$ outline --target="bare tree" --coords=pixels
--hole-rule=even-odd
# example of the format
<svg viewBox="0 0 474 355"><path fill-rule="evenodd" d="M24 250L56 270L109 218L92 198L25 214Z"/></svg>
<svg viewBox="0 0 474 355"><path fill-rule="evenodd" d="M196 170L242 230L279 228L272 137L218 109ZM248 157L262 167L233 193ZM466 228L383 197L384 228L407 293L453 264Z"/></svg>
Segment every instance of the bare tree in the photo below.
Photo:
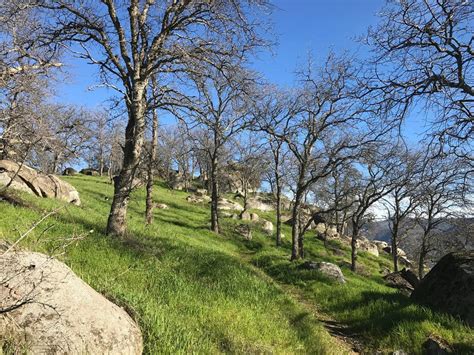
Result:
<svg viewBox="0 0 474 355"><path fill-rule="evenodd" d="M402 236L402 227L404 222L413 212L417 207L420 200L418 185L423 163L421 160L424 157L418 152L412 153L408 152L404 146L394 147L393 154L394 163L390 171L393 187L388 195L383 198L382 203L385 207L389 224L391 235L391 248L393 260L394 272L398 272L398 250L399 240Z"/></svg>
<svg viewBox="0 0 474 355"><path fill-rule="evenodd" d="M304 257L304 234L312 221L302 223L301 207L310 187L331 174L336 167L351 156L351 152L357 145L355 138L360 136L355 124L360 120L363 113L360 105L361 101L356 100L356 82L355 73L348 58L340 58L330 55L324 66L315 73L311 63L308 64L308 69L300 73L301 88L293 93L287 93L294 98L286 104L285 112L278 115L272 115L260 126L269 134L284 142L294 159L297 169L295 180L292 216L292 260ZM353 130L352 134L348 134L349 130Z"/></svg>
<svg viewBox="0 0 474 355"><path fill-rule="evenodd" d="M434 159L430 159L425 166L418 186L421 197L419 206L415 210L415 219L417 224L421 227L422 231L418 255L418 271L420 279L424 276L424 266L427 256L435 250L436 240L437 235L445 231L438 229L451 218L459 215L461 211L467 207L467 201L469 194L473 192L465 190L470 187L465 184L465 172L466 166L462 166L461 162L451 156L447 156Z"/></svg>
<svg viewBox="0 0 474 355"><path fill-rule="evenodd" d="M197 126L208 132L205 136L209 138L206 147L209 160L209 183L211 191L211 230L219 234L218 208L220 171L225 145L237 134L247 128L250 122L250 106L247 101L255 94L254 86L255 82L254 75L242 67L240 63L222 61L218 67L213 66L201 67L193 71L191 75L197 95L196 99L192 100L190 104L186 105L182 102L179 109L176 113L183 121L187 121L189 126Z"/></svg>
<svg viewBox="0 0 474 355"><path fill-rule="evenodd" d="M124 157L120 173L116 180L114 196L107 224L107 234L120 235L125 234L127 208L133 179L138 166L144 141L145 117L149 108L146 93L151 78L161 73L171 73L183 70L183 62L191 59L210 63L216 57L234 56L236 52L262 44L257 33L258 24L253 15L251 21L248 15L250 10L266 7L265 1L177 1L158 2L146 0L132 0L126 1L106 0L98 2L83 1L47 0L37 4L42 11L43 18L48 18L50 38L63 44L76 43L69 48L78 56L98 66L102 84L114 89L123 97L128 116L128 122L125 130Z"/></svg>
<svg viewBox="0 0 474 355"><path fill-rule="evenodd" d="M357 241L359 237L360 231L368 219L370 212L370 208L393 190L393 185L390 176L391 170L394 166L391 160L392 154L390 150L387 153L386 148L377 144L369 146L361 151L358 163L361 167L361 177L358 181L354 203L351 209L351 270L356 272L357 256Z"/></svg>
<svg viewBox="0 0 474 355"><path fill-rule="evenodd" d="M252 132L247 136L242 134L234 140L234 145L236 149L236 153L234 157L233 165L235 170L234 172L240 184L243 196L243 209L241 215L248 210L248 204L249 194L261 185L264 172L268 169L268 158L265 153L263 145L256 134Z"/></svg>
<svg viewBox="0 0 474 355"><path fill-rule="evenodd" d="M448 143L456 154L470 157L472 162L473 102L474 97L473 76L474 51L472 34L474 30L474 10L471 2L462 0L405 0L401 1L390 1L381 14L381 23L369 31L368 41L374 50L375 72L371 84L378 88L381 102L388 98L392 105L406 107L412 104L416 105L423 102L435 111L433 125L434 133L442 143ZM408 112L405 108L399 111L404 117Z"/></svg>

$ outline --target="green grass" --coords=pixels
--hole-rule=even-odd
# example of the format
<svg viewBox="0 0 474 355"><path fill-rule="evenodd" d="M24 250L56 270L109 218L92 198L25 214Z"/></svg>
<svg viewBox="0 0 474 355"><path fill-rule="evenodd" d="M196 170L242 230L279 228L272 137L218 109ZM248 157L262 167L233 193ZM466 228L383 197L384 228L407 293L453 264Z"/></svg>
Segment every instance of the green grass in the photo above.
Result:
<svg viewBox="0 0 474 355"><path fill-rule="evenodd" d="M289 262L289 226L284 227L285 236L283 248L275 249L273 240L254 227L252 241L244 241L233 232L235 225L242 222L222 218L223 232L220 237L208 231L209 210L207 204L193 205L186 202L187 193L169 190L159 183L155 190L155 200L169 205L169 210L155 210L153 226L144 227L144 192L142 188L133 194L129 208L129 234L123 239L107 237L103 235L113 190L107 180L99 177L76 176L65 178L79 190L82 201L81 207L67 205L40 225L22 243L22 247L56 254L91 286L128 310L140 324L144 337L146 353L311 353L344 353L347 349L328 334L309 309L293 296L297 293L317 310L349 326L364 342L368 349L394 350L403 349L410 353L420 353L422 343L430 333L439 335L457 348L458 352L468 353L474 351L472 330L449 316L432 312L410 302L408 298L383 285L379 270L391 264L387 258L362 255L359 259L364 275L351 273L348 266L349 256L347 248L332 244L329 249L309 234L306 241L308 258L333 262L340 265L347 280L346 285L336 285L316 272L298 269L296 264ZM0 239L14 240L45 213L60 206L61 202L21 195L26 206L15 206L0 202ZM60 247L65 237L86 236L63 251ZM258 213L261 217L274 220L272 213Z"/></svg>

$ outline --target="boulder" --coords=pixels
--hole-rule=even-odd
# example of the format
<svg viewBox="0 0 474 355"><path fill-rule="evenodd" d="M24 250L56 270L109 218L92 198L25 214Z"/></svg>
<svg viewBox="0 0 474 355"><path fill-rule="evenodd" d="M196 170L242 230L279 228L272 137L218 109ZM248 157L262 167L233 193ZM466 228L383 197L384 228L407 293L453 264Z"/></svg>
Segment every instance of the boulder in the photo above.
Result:
<svg viewBox="0 0 474 355"><path fill-rule="evenodd" d="M206 195L203 195L199 196L195 194L194 194L186 197L186 201L190 202L191 203L201 203L208 202L212 199L208 196Z"/></svg>
<svg viewBox="0 0 474 355"><path fill-rule="evenodd" d="M459 317L472 327L474 327L474 250L469 251L452 253L448 254L441 259L420 282L419 286L417 286L411 296L413 300L437 310L451 314Z"/></svg>
<svg viewBox="0 0 474 355"><path fill-rule="evenodd" d="M223 198L220 198L218 202L218 209L221 210L231 210L242 211L244 210L243 206L236 202Z"/></svg>
<svg viewBox="0 0 474 355"><path fill-rule="evenodd" d="M379 255L379 250L376 244L370 241L366 238L364 237L360 237L356 242L356 248L361 251L366 252L378 257Z"/></svg>
<svg viewBox="0 0 474 355"><path fill-rule="evenodd" d="M81 174L91 176L100 176L99 171L96 170L91 168L85 168L80 171Z"/></svg>
<svg viewBox="0 0 474 355"><path fill-rule="evenodd" d="M317 223L315 227L315 231L320 235L328 239L336 239L339 237L339 233L337 231L335 227L327 225L326 223Z"/></svg>
<svg viewBox="0 0 474 355"><path fill-rule="evenodd" d="M62 175L67 176L73 176L77 174L77 171L74 169L70 167L64 170Z"/></svg>
<svg viewBox="0 0 474 355"><path fill-rule="evenodd" d="M20 165L14 162L5 160L0 160L0 185L7 185L13 177L13 181L10 186L11 188L33 194L40 197L51 198L56 198L77 205L81 204L79 194L73 186L53 175L48 175L40 173L33 169L25 165L20 166Z"/></svg>
<svg viewBox="0 0 474 355"><path fill-rule="evenodd" d="M0 314L0 334L20 353L49 354L141 354L143 350L142 334L139 328L126 311L108 300L75 275L73 271L63 263L44 254L29 252L11 252L0 255L0 280L9 280L0 284L0 308L15 305L21 305L5 314Z"/></svg>
<svg viewBox="0 0 474 355"><path fill-rule="evenodd" d="M373 243L377 246L379 253L379 254L383 252L385 247L386 248L390 246L389 245L388 243L384 241L374 240Z"/></svg>
<svg viewBox="0 0 474 355"><path fill-rule="evenodd" d="M319 262L307 261L300 265L300 268L310 270L316 270L329 278L334 280L339 283L343 284L346 282L344 278L343 274L340 268L336 265L331 263L325 262Z"/></svg>
<svg viewBox="0 0 474 355"><path fill-rule="evenodd" d="M271 211L275 210L272 200L268 198L264 198L264 197L257 195L259 196L248 198L247 203L249 209L254 209L262 211Z"/></svg>
<svg viewBox="0 0 474 355"><path fill-rule="evenodd" d="M430 355L444 355L453 353L453 352L449 344L441 338L431 335L423 344L422 346L423 350L423 354Z"/></svg>
<svg viewBox="0 0 474 355"><path fill-rule="evenodd" d="M159 209L169 209L169 206L163 203L158 203L157 205L156 203L156 208Z"/></svg>
<svg viewBox="0 0 474 355"><path fill-rule="evenodd" d="M259 219L259 215L255 213L251 213L250 216L250 220L253 221L258 221Z"/></svg>
<svg viewBox="0 0 474 355"><path fill-rule="evenodd" d="M409 296L413 291L414 290L414 286L405 278L401 271L396 272L390 273L384 276L383 277L383 278L388 286L392 287L397 289L403 293Z"/></svg>
<svg viewBox="0 0 474 355"><path fill-rule="evenodd" d="M246 220L247 221L251 219L250 213L248 212L243 212L240 214L240 218L243 220Z"/></svg>
<svg viewBox="0 0 474 355"><path fill-rule="evenodd" d="M246 224L241 224L236 227L235 231L246 240L252 240L252 235L250 226Z"/></svg>
<svg viewBox="0 0 474 355"><path fill-rule="evenodd" d="M195 194L196 196L200 197L207 196L207 190L205 189L196 189Z"/></svg>
<svg viewBox="0 0 474 355"><path fill-rule="evenodd" d="M389 254L392 254L392 250L391 246L387 244L387 246L382 248L383 251ZM406 257L406 253L402 250L403 249L397 248L397 254L400 258L401 256Z"/></svg>
<svg viewBox="0 0 474 355"><path fill-rule="evenodd" d="M272 222L265 220L263 220L262 230L266 233L270 235L273 234L274 227ZM283 239L283 236L282 237Z"/></svg>

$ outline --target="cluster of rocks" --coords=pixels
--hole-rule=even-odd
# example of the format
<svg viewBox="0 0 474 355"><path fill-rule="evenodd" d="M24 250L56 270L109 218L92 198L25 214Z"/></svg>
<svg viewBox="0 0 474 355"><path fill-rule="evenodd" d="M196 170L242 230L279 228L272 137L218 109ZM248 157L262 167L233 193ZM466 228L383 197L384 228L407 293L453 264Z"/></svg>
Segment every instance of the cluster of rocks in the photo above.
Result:
<svg viewBox="0 0 474 355"><path fill-rule="evenodd" d="M31 252L12 251L0 254L0 280L9 280L0 284L0 309L11 308L8 312L0 314L0 333L15 353L54 354L141 354L143 350L143 342L140 329L126 311L108 300L89 286L62 262L43 254Z"/></svg>
<svg viewBox="0 0 474 355"><path fill-rule="evenodd" d="M188 196L187 196L186 200L191 203L201 203L208 202L212 199L207 195L207 190L203 189L196 189L194 193Z"/></svg>
<svg viewBox="0 0 474 355"><path fill-rule="evenodd" d="M25 165L20 165L14 162L6 160L0 160L0 185L9 185L12 189L21 191L36 195L37 196L47 198L55 198L77 205L81 204L80 196L76 189L68 183L51 174L43 174Z"/></svg>

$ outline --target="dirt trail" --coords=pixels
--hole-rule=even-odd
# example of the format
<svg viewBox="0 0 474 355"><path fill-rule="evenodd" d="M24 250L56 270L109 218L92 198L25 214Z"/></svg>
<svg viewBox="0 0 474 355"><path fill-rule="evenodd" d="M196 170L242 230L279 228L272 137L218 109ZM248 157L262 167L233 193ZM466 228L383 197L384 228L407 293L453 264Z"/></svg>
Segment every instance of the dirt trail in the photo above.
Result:
<svg viewBox="0 0 474 355"><path fill-rule="evenodd" d="M351 329L345 325L338 322L331 318L327 315L320 312L316 306L305 298L300 291L290 286L280 284L281 287L318 320L322 323L334 340L344 348L348 349L348 354L361 354L363 347L362 342L358 339L358 335L351 331Z"/></svg>

